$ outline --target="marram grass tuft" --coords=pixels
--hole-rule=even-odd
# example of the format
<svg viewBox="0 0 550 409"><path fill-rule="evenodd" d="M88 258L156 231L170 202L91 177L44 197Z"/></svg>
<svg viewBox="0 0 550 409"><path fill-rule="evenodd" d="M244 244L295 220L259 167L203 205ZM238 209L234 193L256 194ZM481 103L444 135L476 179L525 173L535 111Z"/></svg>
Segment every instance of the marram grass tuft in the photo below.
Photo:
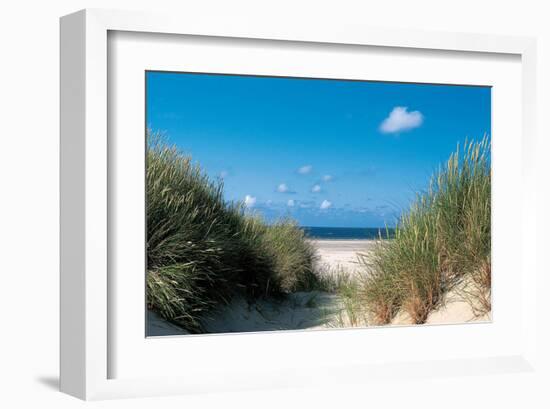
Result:
<svg viewBox="0 0 550 409"><path fill-rule="evenodd" d="M467 141L452 154L446 163L433 176L427 191L418 195L410 210L401 216L393 240L381 242L370 261L362 260L367 273L362 293L374 321L379 324L388 324L399 310L407 311L415 323L424 323L432 310L438 306L443 296L459 280L469 276L485 295L481 297L484 301L484 309L490 309L490 282L491 224L491 191L490 140L485 136L480 142Z"/></svg>
<svg viewBox="0 0 550 409"><path fill-rule="evenodd" d="M229 203L223 200L223 182L210 180L198 165L193 164L190 157L167 145L157 136L149 136L146 161L147 229L147 305L165 318L194 333L199 333L203 331L201 322L214 307L227 303L236 295L243 296L251 300L266 296L282 296L286 293L318 287L318 280L313 269L315 250L306 239L303 231L291 220L282 220L272 225L267 224L258 216L248 215L242 203Z"/></svg>

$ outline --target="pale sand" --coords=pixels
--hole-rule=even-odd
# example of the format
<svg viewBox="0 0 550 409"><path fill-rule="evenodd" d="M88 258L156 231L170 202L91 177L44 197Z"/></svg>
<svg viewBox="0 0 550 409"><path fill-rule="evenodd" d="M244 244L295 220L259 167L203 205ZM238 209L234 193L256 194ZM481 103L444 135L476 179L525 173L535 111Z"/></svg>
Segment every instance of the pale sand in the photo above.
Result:
<svg viewBox="0 0 550 409"><path fill-rule="evenodd" d="M337 295L314 291L312 292L299 292L290 294L284 300L262 299L250 304L242 298L233 299L230 304L224 307L214 314L203 320L204 327L208 332L215 333L244 332L286 330L317 329L329 328L334 326L335 317L341 309L339 297Z"/></svg>
<svg viewBox="0 0 550 409"><path fill-rule="evenodd" d="M364 270L359 263L358 254L363 254L367 256L366 261L369 255L378 241L372 240L311 240L318 250L317 254L319 258L317 262L317 267L319 271L337 271L342 268L350 273L359 273Z"/></svg>

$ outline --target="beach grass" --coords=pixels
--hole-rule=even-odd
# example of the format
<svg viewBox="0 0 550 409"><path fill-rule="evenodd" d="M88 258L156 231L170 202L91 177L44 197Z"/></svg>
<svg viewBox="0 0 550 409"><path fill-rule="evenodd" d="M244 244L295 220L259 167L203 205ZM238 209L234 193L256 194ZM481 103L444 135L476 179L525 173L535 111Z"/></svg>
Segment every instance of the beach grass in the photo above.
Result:
<svg viewBox="0 0 550 409"><path fill-rule="evenodd" d="M491 240L491 198L490 141L487 136L480 141L467 141L452 154L446 163L433 175L427 191L420 193L411 207L399 220L393 240L382 241L368 259L363 258L362 263L368 273L363 283L362 296L367 304L373 321L378 324L388 324L400 309L406 311L415 323L424 323L430 312L436 308L442 300L443 295L459 281L468 276L477 286L482 308L490 311L491 266L490 262Z"/></svg>
<svg viewBox="0 0 550 409"><path fill-rule="evenodd" d="M249 213L242 203L226 202L223 197L223 181L210 179L202 169L187 156L174 147L167 145L159 135L149 135L146 161L147 233L147 305L161 316L193 333L203 332L202 319L217 306L228 303L236 294L251 300L266 296L282 297L288 292L309 290L319 286L313 267L316 252L295 222L289 219L282 220L272 225L266 224L261 217Z"/></svg>

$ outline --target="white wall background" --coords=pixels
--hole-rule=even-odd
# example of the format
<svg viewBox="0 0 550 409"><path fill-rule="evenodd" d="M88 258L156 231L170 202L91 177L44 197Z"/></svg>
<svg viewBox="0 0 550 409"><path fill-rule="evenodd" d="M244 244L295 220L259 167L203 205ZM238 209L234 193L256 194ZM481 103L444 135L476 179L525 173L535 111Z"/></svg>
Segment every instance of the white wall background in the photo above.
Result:
<svg viewBox="0 0 550 409"><path fill-rule="evenodd" d="M548 163L550 127L547 120L550 110L550 28L546 1L525 0L512 2L471 0L451 1L432 0L350 1L244 0L220 1L117 0L103 1L60 0L54 1L21 0L3 3L0 14L0 117L2 121L0 133L0 406L5 408L36 407L79 408L85 403L56 392L58 373L58 212L59 50L58 17L85 7L147 10L151 9L196 14L198 19L207 19L212 15L236 16L245 14L255 19L288 20L307 21L313 19L331 24L335 20L377 26L538 36L538 105L539 159ZM545 299L542 289L548 287L549 280L545 278L536 284L541 291L539 303L541 358L546 376L511 375L434 380L428 390L425 381L340 387L329 390L292 390L101 402L92 404L97 408L188 407L232 408L298 406L313 407L434 407L457 408L472 407L527 408L550 407L549 384L549 333L544 324L550 321L550 302ZM541 233L549 230L549 175L541 171L539 177L540 195L532 210L539 209L539 250L541 265L549 243Z"/></svg>

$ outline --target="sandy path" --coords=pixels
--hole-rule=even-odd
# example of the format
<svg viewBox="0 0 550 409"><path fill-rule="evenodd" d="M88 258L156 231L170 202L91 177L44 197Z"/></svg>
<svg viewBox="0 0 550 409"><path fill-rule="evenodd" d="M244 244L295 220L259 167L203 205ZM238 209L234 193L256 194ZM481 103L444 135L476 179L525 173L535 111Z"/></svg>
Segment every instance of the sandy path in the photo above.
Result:
<svg viewBox="0 0 550 409"><path fill-rule="evenodd" d="M342 307L338 296L322 292L312 291L314 292L299 292L290 294L283 300L269 299L261 299L249 304L243 297L235 297L230 303L205 317L202 321L205 331L209 333L257 332L262 331L289 330L318 329L335 327L335 322L341 314ZM182 335L190 333L166 321L152 311L148 311L147 320L147 336Z"/></svg>
<svg viewBox="0 0 550 409"><path fill-rule="evenodd" d="M165 320L156 313L150 310L147 310L147 315L146 320L147 330L146 332L147 336L155 336L178 335L184 335L189 334L189 332Z"/></svg>
<svg viewBox="0 0 550 409"><path fill-rule="evenodd" d="M204 327L208 332L215 333L286 330L316 329L329 328L333 326L332 322L341 309L339 297L335 295L316 291L310 292L300 292L289 294L284 300L262 299L250 304L242 298L233 299L231 303L216 313L203 319Z"/></svg>

